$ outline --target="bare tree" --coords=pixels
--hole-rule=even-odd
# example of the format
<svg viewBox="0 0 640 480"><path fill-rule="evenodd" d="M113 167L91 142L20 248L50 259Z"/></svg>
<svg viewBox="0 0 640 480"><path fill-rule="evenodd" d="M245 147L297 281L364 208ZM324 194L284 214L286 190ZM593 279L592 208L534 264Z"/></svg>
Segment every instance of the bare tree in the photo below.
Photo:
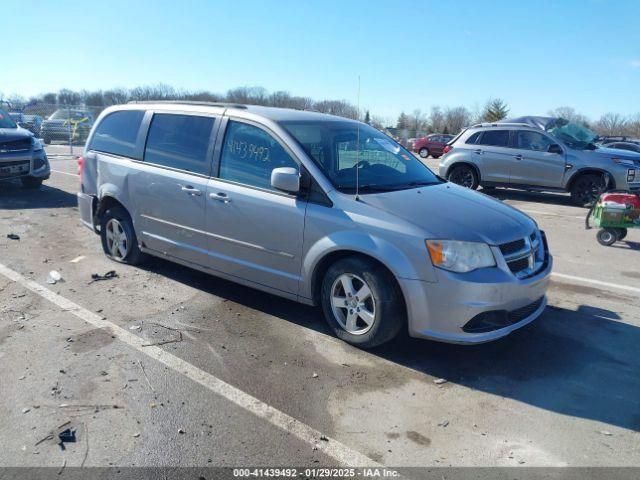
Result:
<svg viewBox="0 0 640 480"><path fill-rule="evenodd" d="M626 125L626 131L629 136L636 138L640 138L640 112L634 115L630 116L627 120Z"/></svg>
<svg viewBox="0 0 640 480"><path fill-rule="evenodd" d="M566 106L562 106L549 111L548 116L564 118L570 122L580 124L588 128L590 125L589 119L584 115L579 113L572 107Z"/></svg>
<svg viewBox="0 0 640 480"><path fill-rule="evenodd" d="M611 113L611 112L603 115L594 125L596 132L602 135L622 135L625 133L626 121L623 116L617 113Z"/></svg>
<svg viewBox="0 0 640 480"><path fill-rule="evenodd" d="M464 106L458 106L460 107L446 108L444 112L444 119L445 127L448 132L446 133L456 134L460 132L463 128L471 123L471 114Z"/></svg>
<svg viewBox="0 0 640 480"><path fill-rule="evenodd" d="M444 131L445 125L445 118L443 112L439 106L434 106L431 110L428 121L428 131L433 132L440 133Z"/></svg>

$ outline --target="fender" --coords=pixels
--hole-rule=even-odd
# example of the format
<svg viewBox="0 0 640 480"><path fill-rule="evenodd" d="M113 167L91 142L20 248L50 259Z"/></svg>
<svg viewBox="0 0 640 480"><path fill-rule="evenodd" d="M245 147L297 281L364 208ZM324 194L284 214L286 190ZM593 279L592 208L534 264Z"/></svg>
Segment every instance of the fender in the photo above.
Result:
<svg viewBox="0 0 640 480"><path fill-rule="evenodd" d="M346 251L360 253L371 257L383 264L396 278L413 279L418 279L432 282L436 281L435 273L429 261L425 246L424 253L424 262L413 261L400 249L388 241L376 236L359 231L347 230L332 233L331 235L319 238L314 244L310 246L303 257L299 295L309 299L313 298L313 278L317 267L323 259L335 252ZM424 270L420 272L414 266L422 264Z"/></svg>
<svg viewBox="0 0 640 480"><path fill-rule="evenodd" d="M614 175L610 172L602 168L596 167L583 167L579 169L571 172L572 174L565 180L564 188L568 191L571 189L572 183L580 174L590 172L595 172L609 175L611 184L610 185L612 189L616 187L615 186Z"/></svg>

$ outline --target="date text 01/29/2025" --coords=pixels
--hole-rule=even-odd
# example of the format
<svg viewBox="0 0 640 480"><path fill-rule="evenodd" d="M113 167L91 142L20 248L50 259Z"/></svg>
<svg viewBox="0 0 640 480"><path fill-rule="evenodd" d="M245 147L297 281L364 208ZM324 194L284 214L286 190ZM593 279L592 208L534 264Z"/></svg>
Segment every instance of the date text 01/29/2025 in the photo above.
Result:
<svg viewBox="0 0 640 480"><path fill-rule="evenodd" d="M386 468L322 468L237 468L233 469L233 477L254 477L258 478L262 477L271 478L293 478L297 477L316 478L381 478L386 477L388 478L399 477L399 471Z"/></svg>

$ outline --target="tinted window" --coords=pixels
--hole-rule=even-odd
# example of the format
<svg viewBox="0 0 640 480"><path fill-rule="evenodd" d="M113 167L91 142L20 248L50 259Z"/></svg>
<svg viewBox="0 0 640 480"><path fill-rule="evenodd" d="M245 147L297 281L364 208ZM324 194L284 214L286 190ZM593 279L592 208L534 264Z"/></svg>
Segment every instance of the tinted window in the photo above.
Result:
<svg viewBox="0 0 640 480"><path fill-rule="evenodd" d="M200 174L208 175L210 171L210 160L207 155L208 148L214 122L213 118L209 117L189 115L155 114L151 123L146 144L144 161Z"/></svg>
<svg viewBox="0 0 640 480"><path fill-rule="evenodd" d="M136 149L136 141L141 122L144 115L143 111L125 110L112 113L105 117L97 127L92 139L89 149L124 156L133 157Z"/></svg>
<svg viewBox="0 0 640 480"><path fill-rule="evenodd" d="M465 143L468 144L475 144L478 140L479 136L483 133L481 132L477 132L475 133L469 137Z"/></svg>
<svg viewBox="0 0 640 480"><path fill-rule="evenodd" d="M219 178L238 182L244 184L266 189L271 189L271 173L273 169L280 167L292 167L297 168L297 164L280 144L269 134L256 126L233 121L229 121L226 132L220 162Z"/></svg>
<svg viewBox="0 0 640 480"><path fill-rule="evenodd" d="M550 145L556 143L541 133L532 131L517 131L516 142L517 148L543 152L547 152Z"/></svg>
<svg viewBox="0 0 640 480"><path fill-rule="evenodd" d="M476 143L481 145L492 146L504 147L508 147L509 141L509 130L487 130L489 131L484 131L482 137Z"/></svg>

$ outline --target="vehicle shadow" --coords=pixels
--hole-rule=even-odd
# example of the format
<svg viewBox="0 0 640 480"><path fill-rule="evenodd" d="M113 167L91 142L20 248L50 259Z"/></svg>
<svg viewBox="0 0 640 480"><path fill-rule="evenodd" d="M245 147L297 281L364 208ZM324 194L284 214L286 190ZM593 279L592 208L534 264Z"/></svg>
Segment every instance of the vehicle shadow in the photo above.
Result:
<svg viewBox="0 0 640 480"><path fill-rule="evenodd" d="M640 344L640 328L619 321L620 317L616 312L582 304L576 311L550 306L538 320L500 340L486 344L471 346L452 345L411 338L404 334L390 344L373 349L369 353L422 373L476 390L512 399L557 413L598 421L640 432L640 356L637 349ZM145 267L149 270L200 290L274 317L332 336L319 308L309 307L161 260L155 259Z"/></svg>
<svg viewBox="0 0 640 480"><path fill-rule="evenodd" d="M19 183L4 182L0 184L0 211L5 210L39 209L56 208L65 208L77 206L77 196L56 188L44 185L39 189L23 189Z"/></svg>
<svg viewBox="0 0 640 480"><path fill-rule="evenodd" d="M494 189L482 189L478 190L499 200L511 200L549 204L576 207L568 194L560 193L555 193L528 191L498 188Z"/></svg>
<svg viewBox="0 0 640 480"><path fill-rule="evenodd" d="M631 250L640 251L640 242L628 241L622 240L611 245L611 247L626 250Z"/></svg>

